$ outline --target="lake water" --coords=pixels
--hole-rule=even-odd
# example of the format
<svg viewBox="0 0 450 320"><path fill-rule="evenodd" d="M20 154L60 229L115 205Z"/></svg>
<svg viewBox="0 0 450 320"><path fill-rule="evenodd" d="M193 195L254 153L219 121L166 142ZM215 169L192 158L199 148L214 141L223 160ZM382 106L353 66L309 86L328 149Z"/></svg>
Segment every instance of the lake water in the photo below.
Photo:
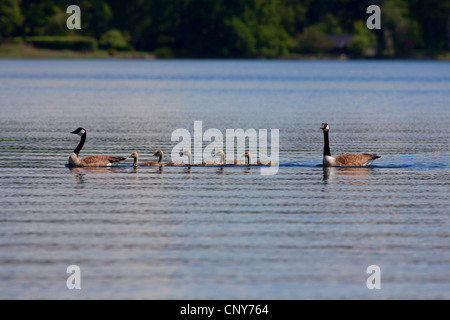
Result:
<svg viewBox="0 0 450 320"><path fill-rule="evenodd" d="M450 66L449 62L277 61L227 61L38 60L0 60L0 299L411 299L450 299L450 218L449 205L450 177ZM133 151L139 152L141 161L156 160L152 155L158 148L169 154L177 143L171 141L172 132L182 127L193 133L194 121L202 121L203 131L214 127L225 134L227 129L279 129L280 167L277 175L263 176L258 168L231 167L155 168L133 168L131 158L112 168L67 168L67 160L80 138L69 133L79 127L87 128L88 139L80 155L102 155L127 156ZM322 168L323 138L320 124L329 122L332 154L371 152L381 155L371 168ZM66 285L70 264L81 268L81 290L69 290ZM380 266L381 290L368 290L367 266Z"/></svg>

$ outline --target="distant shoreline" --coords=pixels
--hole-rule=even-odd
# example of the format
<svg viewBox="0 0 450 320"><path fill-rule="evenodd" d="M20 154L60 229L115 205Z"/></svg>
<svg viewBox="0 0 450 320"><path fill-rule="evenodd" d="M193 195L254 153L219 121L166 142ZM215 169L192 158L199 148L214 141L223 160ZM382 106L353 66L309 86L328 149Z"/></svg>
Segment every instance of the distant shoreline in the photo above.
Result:
<svg viewBox="0 0 450 320"><path fill-rule="evenodd" d="M0 47L0 59L5 59L9 58L14 59L126 59L147 60L162 59L160 60L183 59L212 59L231 60L233 59L215 58L196 58L192 57L180 58L160 58L150 52L141 52L137 51L127 52L118 51L111 55L107 50L99 50L87 52L64 50L54 50L37 48L26 44L2 44ZM333 60L336 61L355 60L376 61L401 60L446 61L450 61L450 52L434 57L423 55L415 55L408 57L383 57L357 58L351 57L345 54L315 54L293 55L283 57L273 58L258 57L254 58L241 58L248 60L290 60L321 61Z"/></svg>
<svg viewBox="0 0 450 320"><path fill-rule="evenodd" d="M143 52L119 52L116 54L112 55L106 50L87 51L89 52L66 50L55 50L38 48L25 44L4 44L0 46L0 58L19 58L29 59L33 58L40 59L93 59L156 59L156 56L151 53Z"/></svg>

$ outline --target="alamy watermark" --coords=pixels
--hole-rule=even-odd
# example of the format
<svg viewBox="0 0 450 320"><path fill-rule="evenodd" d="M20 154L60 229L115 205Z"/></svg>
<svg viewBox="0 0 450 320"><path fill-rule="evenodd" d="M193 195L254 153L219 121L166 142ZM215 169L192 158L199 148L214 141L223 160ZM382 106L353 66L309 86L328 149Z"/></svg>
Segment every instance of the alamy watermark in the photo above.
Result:
<svg viewBox="0 0 450 320"><path fill-rule="evenodd" d="M377 265L371 265L367 267L366 272L367 274L371 274L368 278L366 282L366 285L369 290L377 289L381 289L381 270L379 266Z"/></svg>
<svg viewBox="0 0 450 320"><path fill-rule="evenodd" d="M81 290L81 270L79 266L77 265L71 265L67 267L66 273L70 274L71 275L67 278L66 285L69 290Z"/></svg>
<svg viewBox="0 0 450 320"><path fill-rule="evenodd" d="M79 6L75 5L71 5L67 8L66 12L71 14L66 21L66 25L69 30L77 29L81 29L81 10ZM366 13L372 15L367 19L366 24L367 28L371 30L376 29L381 29L381 10L379 6L375 5L371 5L367 8Z"/></svg>
<svg viewBox="0 0 450 320"><path fill-rule="evenodd" d="M367 8L366 12L367 14L371 14L371 16L367 19L366 24L367 28L370 30L377 29L381 29L381 10L379 6L375 5L371 5Z"/></svg>
<svg viewBox="0 0 450 320"><path fill-rule="evenodd" d="M375 290L373 289L381 290L381 268L377 265L371 265L366 268L366 273L371 275L366 279L366 285L369 290ZM81 268L77 265L69 265L67 268L66 273L71 275L67 278L66 285L69 290L81 290Z"/></svg>
<svg viewBox="0 0 450 320"><path fill-rule="evenodd" d="M79 6L75 5L71 5L67 8L66 13L71 13L71 14L66 21L66 25L69 30L77 29L81 29L81 11Z"/></svg>
<svg viewBox="0 0 450 320"><path fill-rule="evenodd" d="M261 166L261 175L274 175L278 173L279 165L279 129L270 129L270 156L268 152L269 145L267 129L261 129L257 130L252 128L246 130L242 129L226 129L224 142L224 135L219 129L211 128L203 132L203 121L194 121L193 141L190 131L184 128L180 128L173 131L171 138L171 142L178 142L172 150L171 155L172 161L183 161L184 157L180 155L187 150L193 150L193 163L200 163L204 161L211 161L217 163L221 160L217 152L221 150L225 150L226 160L226 164L235 160L246 161L244 153L248 151L260 160L271 161L270 165L266 166ZM203 142L210 142L204 149ZM249 164L251 165L258 164L258 162Z"/></svg>

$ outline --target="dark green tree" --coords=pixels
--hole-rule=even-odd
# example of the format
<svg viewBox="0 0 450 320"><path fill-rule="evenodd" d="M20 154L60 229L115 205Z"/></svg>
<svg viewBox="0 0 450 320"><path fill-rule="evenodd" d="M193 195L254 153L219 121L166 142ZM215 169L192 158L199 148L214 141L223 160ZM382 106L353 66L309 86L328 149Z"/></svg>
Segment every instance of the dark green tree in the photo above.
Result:
<svg viewBox="0 0 450 320"><path fill-rule="evenodd" d="M44 34L48 26L52 21L52 17L56 14L60 13L62 10L54 1L50 0L35 1L31 0L22 0L21 7L25 19L22 27L23 31L23 35L40 35Z"/></svg>
<svg viewBox="0 0 450 320"><path fill-rule="evenodd" d="M421 40L420 37L420 28L417 22L409 18L409 7L407 2L402 0L387 0L382 3L381 15L384 47L383 55L400 56L405 56L411 54L414 48L420 45Z"/></svg>
<svg viewBox="0 0 450 320"><path fill-rule="evenodd" d="M427 53L432 54L446 50L450 51L450 1L432 0L411 0L410 2L411 18L416 20L421 31L421 46Z"/></svg>
<svg viewBox="0 0 450 320"><path fill-rule="evenodd" d="M353 34L354 34L353 38L349 44L349 49L350 53L357 57L372 56L376 55L376 43L377 45L376 33L369 30L366 26L364 21L360 20L354 23L354 30Z"/></svg>
<svg viewBox="0 0 450 320"><path fill-rule="evenodd" d="M220 58L239 57L278 57L298 52L307 52L311 54L326 52L330 46L327 35L345 34L354 35L351 52L362 54L371 44L375 35L380 56L407 57L417 52L435 55L450 49L450 1L437 0L159 0L0 0L0 37L52 35L77 35L94 37L99 41L108 38L124 40L138 50L155 51L161 56L174 57L216 57ZM368 17L367 7L372 4L380 6L382 30L371 30L370 36L363 27ZM78 5L81 10L81 30L68 30L64 24L69 15L65 12L69 5Z"/></svg>
<svg viewBox="0 0 450 320"><path fill-rule="evenodd" d="M21 11L20 4L20 0L2 0L0 3L0 39L8 37L14 34L22 24L24 19Z"/></svg>
<svg viewBox="0 0 450 320"><path fill-rule="evenodd" d="M290 39L288 34L283 27L279 14L280 12L280 2L276 0L247 0L244 10L237 15L231 17L226 22L230 35L232 56L237 56L241 55L249 57L263 56L266 57L275 57L289 54L290 43Z"/></svg>

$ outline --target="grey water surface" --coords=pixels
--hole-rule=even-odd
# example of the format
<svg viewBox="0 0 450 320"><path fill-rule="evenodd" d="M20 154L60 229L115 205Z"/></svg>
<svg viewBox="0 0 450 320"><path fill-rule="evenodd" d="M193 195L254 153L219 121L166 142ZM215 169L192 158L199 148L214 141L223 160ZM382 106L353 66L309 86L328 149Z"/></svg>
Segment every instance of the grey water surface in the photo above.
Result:
<svg viewBox="0 0 450 320"><path fill-rule="evenodd" d="M450 180L450 66L449 62L413 61L354 61L86 60L11 60L0 61L0 299L450 299L450 221L449 202ZM130 158L111 168L67 168L67 160L80 138L69 133L79 127L87 128L87 141L80 155L110 155L128 157L133 150L139 152L141 161L156 160L152 155L158 149L164 150L168 159L177 142L171 141L173 131L181 128L193 133L194 121L202 121L203 131L213 128L225 133L227 129L279 129L280 165L277 175L263 176L256 167L133 168ZM371 152L381 155L370 168L322 168L323 137L320 128L322 121L330 124L331 154ZM68 290L66 283L70 264L81 268L81 290ZM372 265L380 266L381 289L369 290L367 268Z"/></svg>

